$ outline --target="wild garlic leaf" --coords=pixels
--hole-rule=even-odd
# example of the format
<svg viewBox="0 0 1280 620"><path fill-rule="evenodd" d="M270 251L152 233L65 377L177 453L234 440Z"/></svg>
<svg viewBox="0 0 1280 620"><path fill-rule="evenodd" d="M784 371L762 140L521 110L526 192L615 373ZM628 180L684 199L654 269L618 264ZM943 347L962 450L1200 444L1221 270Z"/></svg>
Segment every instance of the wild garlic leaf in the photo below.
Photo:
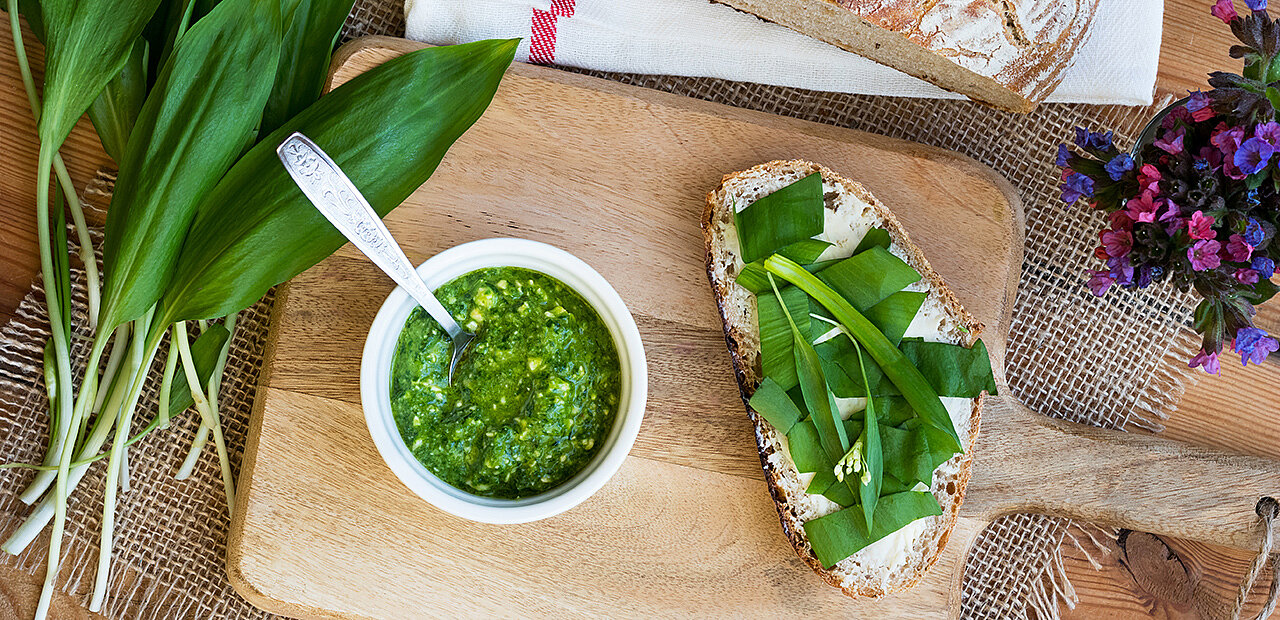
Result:
<svg viewBox="0 0 1280 620"><path fill-rule="evenodd" d="M814 173L759 199L741 211L735 211L734 217L741 257L744 263L751 263L766 257L791 244L808 239L823 232L824 224L822 185L821 174Z"/></svg>
<svg viewBox="0 0 1280 620"><path fill-rule="evenodd" d="M124 160L128 139L146 98L148 82L147 69L147 41L140 36L135 42L122 69L104 88L88 109L87 113L106 152L119 165Z"/></svg>
<svg viewBox="0 0 1280 620"><path fill-rule="evenodd" d="M817 277L824 282L859 311L864 311L911 284L919 281L920 276L914 269L882 247L876 246L854 255L823 270Z"/></svg>
<svg viewBox="0 0 1280 620"><path fill-rule="evenodd" d="M778 383L767 376L759 385L749 401L750 406L776 429L779 433L787 434L790 430L804 415Z"/></svg>
<svg viewBox="0 0 1280 620"><path fill-rule="evenodd" d="M772 378L785 390L790 390L798 384L796 369L796 358L791 323L795 323L806 340L812 340L812 327L807 311L809 306L808 295L796 288L787 285L779 290L780 298L771 291L757 295L757 321L760 338L761 362L764 376Z"/></svg>
<svg viewBox="0 0 1280 620"><path fill-rule="evenodd" d="M38 131L41 142L59 149L75 124L106 86L121 70L128 58L134 43L156 9L159 0L40 0L44 28L45 64L44 101Z"/></svg>
<svg viewBox="0 0 1280 620"><path fill-rule="evenodd" d="M101 326L108 331L143 314L165 290L201 198L207 194L232 165L251 136L269 94L282 36L278 3L255 0L225 0L180 38L140 111L122 160L107 218L103 249L105 280Z"/></svg>
<svg viewBox="0 0 1280 620"><path fill-rule="evenodd" d="M927 297L927 293L912 291L900 291L890 295L866 310L865 315L885 336L892 343L896 345L900 343L903 336L917 314L920 308Z"/></svg>
<svg viewBox="0 0 1280 620"><path fill-rule="evenodd" d="M773 274L796 286L813 297L831 312L846 330L862 345L916 411L929 423L947 432L958 451L961 445L947 412L936 392L920 372L878 329L847 301L823 281L788 259L774 255L765 260L765 267Z"/></svg>
<svg viewBox="0 0 1280 620"><path fill-rule="evenodd" d="M862 438L865 471L860 480L859 493L868 530L872 528L875 508L879 499L884 467L884 457L878 423L873 399L868 399L864 413L864 428ZM867 378L861 347L855 344L855 351L858 358L863 383L866 384Z"/></svg>
<svg viewBox="0 0 1280 620"><path fill-rule="evenodd" d="M812 273L816 273L839 261L839 259L826 260L818 262L814 262L831 243L814 239L807 239L781 249L777 253L801 264ZM762 265L762 261L757 261L745 264L734 281L738 284L755 294L767 293L770 289L767 278L767 274Z"/></svg>
<svg viewBox="0 0 1280 620"><path fill-rule="evenodd" d="M994 396L997 392L988 352L981 339L970 348L949 344L908 339L901 342L900 348L905 356L921 373L940 396L971 398L977 398L983 391Z"/></svg>
<svg viewBox="0 0 1280 620"><path fill-rule="evenodd" d="M381 216L400 204L433 173L449 147L480 117L491 101L519 40L486 40L462 45L425 48L386 62L340 86L277 129L246 153L203 199L176 265L174 279L161 301L164 322L218 317L248 307L276 284L287 280L336 251L346 240L307 200L278 161L274 148L293 131L301 131L327 151Z"/></svg>
<svg viewBox="0 0 1280 620"><path fill-rule="evenodd" d="M932 492L904 492L885 496L879 501L875 511L874 526L869 529L859 507L848 508L807 522L802 526L817 557L824 567L828 568L878 540L921 518L943 514Z"/></svg>
<svg viewBox="0 0 1280 620"><path fill-rule="evenodd" d="M320 97L328 72L331 56L342 25L350 11L354 0L300 0L289 15L285 15L287 25L284 34L280 61L272 91L263 114L260 133L265 136L313 103Z"/></svg>
<svg viewBox="0 0 1280 620"><path fill-rule="evenodd" d="M861 253L874 247L879 247L887 250L891 244L891 239L887 230L880 228L871 228L865 235L853 252L854 255Z"/></svg>
<svg viewBox="0 0 1280 620"><path fill-rule="evenodd" d="M849 440L845 432L838 412L835 408L822 371L821 363L806 334L802 333L790 311L784 308L783 312L791 332L793 340L793 362L807 409L811 414L824 451L833 461L839 459L849 447ZM775 297L781 297L775 283L774 288Z"/></svg>

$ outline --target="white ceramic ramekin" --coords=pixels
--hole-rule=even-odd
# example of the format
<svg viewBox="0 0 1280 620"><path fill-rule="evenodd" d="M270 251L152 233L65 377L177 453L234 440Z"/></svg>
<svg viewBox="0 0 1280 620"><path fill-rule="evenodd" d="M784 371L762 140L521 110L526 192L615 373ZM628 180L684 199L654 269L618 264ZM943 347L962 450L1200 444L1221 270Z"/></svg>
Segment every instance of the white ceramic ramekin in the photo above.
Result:
<svg viewBox="0 0 1280 620"><path fill-rule="evenodd" d="M390 403L390 371L399 333L416 303L399 286L389 295L374 320L364 349L361 368L361 399L369 431L383 459L404 485L431 504L456 516L487 523L504 524L529 522L550 517L576 506L600 489L619 468L629 452L641 426L647 395L647 367L643 347L634 319L615 290L590 265L562 250L539 242L517 239L500 238L469 242L441 252L417 267L417 271L432 290L463 274L485 267L506 266L521 267L539 271L562 281L585 298L608 326L619 354L622 381L618 415L604 445L583 470L563 484L543 494L517 500L488 498L464 492L442 481L418 462L404 443L395 424Z"/></svg>

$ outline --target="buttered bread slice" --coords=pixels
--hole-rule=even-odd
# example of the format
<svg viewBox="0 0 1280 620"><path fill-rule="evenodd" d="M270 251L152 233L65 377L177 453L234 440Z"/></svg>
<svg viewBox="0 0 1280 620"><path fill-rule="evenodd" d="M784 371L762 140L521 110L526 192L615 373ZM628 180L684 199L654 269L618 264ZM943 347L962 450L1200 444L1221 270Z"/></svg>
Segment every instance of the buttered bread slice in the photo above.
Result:
<svg viewBox="0 0 1280 620"><path fill-rule="evenodd" d="M889 251L920 273L920 280L906 289L928 294L907 329L905 337L972 347L983 326L963 308L891 212L863 187L816 163L795 160L770 162L723 178L719 186L708 194L702 225L705 239L707 273L720 313L743 401L748 402L763 379L756 296L734 281L745 265L740 257L734 212L813 173L821 174L825 225L817 239L832 243L823 253L821 260L848 257L872 228L886 229L890 237ZM839 511L841 506L821 495L805 493L813 474L799 472L789 453L786 437L748 405L764 473L786 535L800 557L827 582L854 597L879 597L903 590L917 583L938 557L954 527L970 473L971 449L978 434L982 398L941 398L965 450L936 468L929 488L941 508L941 515L919 519L827 568L818 561L803 527L807 522ZM840 409L862 407L866 399L836 399Z"/></svg>

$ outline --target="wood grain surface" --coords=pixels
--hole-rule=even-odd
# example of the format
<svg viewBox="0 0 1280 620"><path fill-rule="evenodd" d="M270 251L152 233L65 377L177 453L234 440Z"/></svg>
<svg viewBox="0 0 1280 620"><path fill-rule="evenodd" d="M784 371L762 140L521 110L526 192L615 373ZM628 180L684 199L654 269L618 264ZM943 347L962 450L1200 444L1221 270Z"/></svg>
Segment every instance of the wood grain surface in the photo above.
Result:
<svg viewBox="0 0 1280 620"><path fill-rule="evenodd" d="M1225 363L1222 377L1208 377L1190 385L1178 408L1166 423L1165 437L1242 453L1266 456L1280 454L1280 404L1274 396L1280 392L1280 364L1270 361L1259 368L1242 369ZM0 29L0 186L0 321L7 320L37 273L33 222L35 134L12 55L12 46L7 29ZM1232 39L1227 30L1207 15L1208 0L1166 0L1158 90L1179 95L1189 89L1204 88L1204 75L1211 70L1236 70L1238 63L1224 54ZM1092 553L1105 567L1096 572L1084 555L1068 545L1065 566L1081 601L1068 616L1075 619L1159 617L1198 618L1194 610L1172 615L1164 610L1180 609L1137 583L1115 555ZM1203 545L1161 537L1180 553L1180 559L1198 581L1198 591L1219 601L1230 601L1236 582L1251 558L1247 552ZM99 166L108 162L87 122L79 124L63 152L79 185L83 184ZM9 569L0 573L0 592L9 602L0 617L28 617L38 591L39 579ZM1273 303L1260 308L1258 324L1280 329L1280 305ZM28 30L28 47L38 74L41 62L41 46L32 43ZM744 422L721 432L750 432ZM697 392L684 395L696 399Z"/></svg>
<svg viewBox="0 0 1280 620"><path fill-rule="evenodd" d="M1006 397L990 398L975 451L976 465L960 523L939 563L916 590L878 601L852 601L819 583L786 546L767 495L702 269L703 246L697 228L703 195L723 173L782 156L815 159L867 184L898 216L970 310L990 327L984 338L999 359L1021 258L1021 210L1007 183L968 159L920 145L729 108L520 64L510 71L487 115L456 145L436 176L385 220L415 262L462 241L511 234L553 243L578 254L614 284L637 318L650 360L651 394L642 434L620 474L593 499L559 517L523 526L484 526L456 519L425 504L388 475L366 433L358 396L357 369L365 331L391 284L349 246L289 284L277 305L266 377L255 413L229 545L229 572L239 592L268 610L300 616L376 617L456 610L547 615L855 613L890 618L953 617L957 612L964 555L983 524L1010 511L1038 511L1242 548L1257 546L1260 532L1251 508L1260 495L1280 493L1280 462L1046 420ZM337 83L418 45L395 39L372 39L347 48L334 77ZM385 585L375 597L360 589L373 574Z"/></svg>

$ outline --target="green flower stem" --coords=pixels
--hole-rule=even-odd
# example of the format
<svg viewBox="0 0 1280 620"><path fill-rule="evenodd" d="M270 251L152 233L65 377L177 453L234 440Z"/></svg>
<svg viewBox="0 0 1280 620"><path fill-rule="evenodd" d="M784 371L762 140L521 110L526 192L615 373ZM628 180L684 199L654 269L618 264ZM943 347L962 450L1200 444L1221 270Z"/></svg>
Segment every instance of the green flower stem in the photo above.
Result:
<svg viewBox="0 0 1280 620"><path fill-rule="evenodd" d="M100 280L96 259L81 205L76 190L60 154L55 151L53 162L55 174L63 188L76 230L79 247L79 256L85 268L89 309L89 320L91 329L96 328L100 298ZM7 8L10 19L10 25L15 47L15 55L34 120L38 124L42 107L38 95L24 46L19 19L17 0L8 0Z"/></svg>
<svg viewBox="0 0 1280 620"><path fill-rule="evenodd" d="M166 358L166 363L158 398L158 412L156 422L160 428L167 429L170 424L170 409L172 385L175 374L179 356L176 339L171 337L169 349Z"/></svg>
<svg viewBox="0 0 1280 620"><path fill-rule="evenodd" d="M112 386L117 375L121 366L128 354L128 345L131 332L131 323L125 323L116 329L113 337L113 341L106 366L100 380L100 385ZM100 412L108 395L109 390L99 390L93 404L90 409L91 413L95 415Z"/></svg>
<svg viewBox="0 0 1280 620"><path fill-rule="evenodd" d="M220 461L225 493L229 514L233 509L235 501L234 482L231 477L229 462L218 419L215 412L210 409L209 402L203 393L198 375L190 349L185 322L181 321L174 325L174 335L178 340L180 356L195 405L203 420L212 430Z"/></svg>
<svg viewBox="0 0 1280 620"><path fill-rule="evenodd" d="M189 478L192 474L205 445L211 433L211 427L207 426L202 418L201 423L197 430L194 438L187 454L183 462L174 476L176 480L184 480Z"/></svg>
<svg viewBox="0 0 1280 620"><path fill-rule="evenodd" d="M147 363L136 367L129 403L116 412L116 429L109 455L105 483L103 518L101 531L98 564L95 585L89 609L94 612L100 611L106 595L106 589L110 572L110 559L113 546L114 518L118 488L128 489L122 475L127 447L125 443L131 430L133 416L142 388L147 378L150 358ZM143 317L135 321L136 333L146 334L155 311L154 305ZM144 338L134 337L131 348L134 358L140 360L147 356L145 349L147 345ZM157 346L152 346L150 357L154 357Z"/></svg>
<svg viewBox="0 0 1280 620"><path fill-rule="evenodd" d="M54 347L56 370L58 377L58 432L61 437L59 469L55 488L57 494L54 527L50 541L49 556L42 593L37 606L37 618L47 617L55 581L60 563L61 545L66 519L67 474L76 442L67 440L70 429L75 427L72 412L73 407L72 378L67 330L63 328L69 317L63 317L60 303L52 297L56 292L51 251L49 210L49 184L54 146L43 142L39 151L36 214L41 270Z"/></svg>
<svg viewBox="0 0 1280 620"><path fill-rule="evenodd" d="M949 415L933 388L914 365L868 320L850 304L827 285L794 261L775 254L765 260L764 265L767 270L799 288L822 304L869 353L910 404L926 422L947 433L955 444L947 448L963 453L963 448Z"/></svg>

